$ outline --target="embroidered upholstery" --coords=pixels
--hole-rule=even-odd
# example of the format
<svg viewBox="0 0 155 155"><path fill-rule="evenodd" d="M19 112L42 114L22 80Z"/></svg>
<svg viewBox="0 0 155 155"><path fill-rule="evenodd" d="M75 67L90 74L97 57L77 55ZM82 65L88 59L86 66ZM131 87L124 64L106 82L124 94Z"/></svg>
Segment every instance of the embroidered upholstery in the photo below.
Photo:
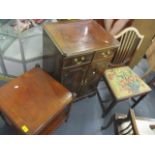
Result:
<svg viewBox="0 0 155 155"><path fill-rule="evenodd" d="M151 89L136 73L135 73L127 66L123 66L125 67L120 67L109 69L108 68L105 72L105 77L110 86L110 87L113 92L113 93L118 100L121 100L126 98L135 96L144 93L146 93L152 90Z"/></svg>

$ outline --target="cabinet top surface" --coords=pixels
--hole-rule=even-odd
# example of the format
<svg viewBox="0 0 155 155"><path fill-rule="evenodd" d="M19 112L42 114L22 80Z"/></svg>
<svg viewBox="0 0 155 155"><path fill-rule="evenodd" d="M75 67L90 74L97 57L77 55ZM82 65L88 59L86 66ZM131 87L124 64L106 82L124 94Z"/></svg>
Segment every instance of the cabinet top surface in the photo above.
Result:
<svg viewBox="0 0 155 155"><path fill-rule="evenodd" d="M59 83L50 76L44 72L40 69L36 68L32 70L27 72L23 75L11 81L2 87L1 86L0 93L0 109L18 129L27 134L36 134L45 127L48 122L52 120L55 116L60 111L66 106L68 105L72 98L72 94L65 88Z"/></svg>
<svg viewBox="0 0 155 155"><path fill-rule="evenodd" d="M111 35L107 32L98 24L93 20L81 20L81 21L53 23L47 24L44 26L44 30L46 31L49 36L53 41L61 52L65 55L76 55L84 53L91 52L104 49L114 48L119 46L119 42Z"/></svg>

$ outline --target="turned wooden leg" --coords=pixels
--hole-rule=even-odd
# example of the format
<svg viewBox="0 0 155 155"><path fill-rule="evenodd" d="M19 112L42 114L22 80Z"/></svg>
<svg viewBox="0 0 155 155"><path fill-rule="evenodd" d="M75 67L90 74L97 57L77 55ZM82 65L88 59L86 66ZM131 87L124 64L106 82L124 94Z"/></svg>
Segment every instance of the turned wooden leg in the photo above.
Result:
<svg viewBox="0 0 155 155"><path fill-rule="evenodd" d="M72 101L67 108L66 116L67 114L65 121L66 123L68 121L70 114L71 107L75 98L76 98L77 94L76 93L72 93Z"/></svg>
<svg viewBox="0 0 155 155"><path fill-rule="evenodd" d="M71 102L67 109L66 114L67 115L65 121L66 123L68 121L70 114L71 107L72 103Z"/></svg>

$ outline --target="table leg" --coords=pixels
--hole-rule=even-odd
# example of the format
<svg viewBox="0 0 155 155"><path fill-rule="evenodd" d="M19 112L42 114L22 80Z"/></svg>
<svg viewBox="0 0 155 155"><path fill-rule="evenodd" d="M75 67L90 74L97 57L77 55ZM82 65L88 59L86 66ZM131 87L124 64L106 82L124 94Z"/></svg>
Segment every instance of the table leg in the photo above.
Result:
<svg viewBox="0 0 155 155"><path fill-rule="evenodd" d="M67 107L66 116L65 122L67 122L69 118L70 114L71 107L72 103L69 103L71 104Z"/></svg>
<svg viewBox="0 0 155 155"><path fill-rule="evenodd" d="M66 123L68 121L70 113L71 107L75 98L76 98L77 94L76 93L72 93L72 100L68 107L67 106L67 110L66 115L67 115L65 121Z"/></svg>

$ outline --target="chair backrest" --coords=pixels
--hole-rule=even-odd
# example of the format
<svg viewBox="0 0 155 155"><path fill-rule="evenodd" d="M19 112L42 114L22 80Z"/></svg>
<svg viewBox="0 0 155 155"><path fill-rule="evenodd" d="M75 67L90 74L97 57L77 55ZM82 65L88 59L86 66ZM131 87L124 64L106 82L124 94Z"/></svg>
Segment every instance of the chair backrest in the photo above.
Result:
<svg viewBox="0 0 155 155"><path fill-rule="evenodd" d="M136 118L133 110L131 108L128 113L128 115L121 115L123 114L117 115L119 114L115 115L115 122L116 134L121 135L139 135L139 133L136 122Z"/></svg>
<svg viewBox="0 0 155 155"><path fill-rule="evenodd" d="M134 27L129 27L127 28L122 31L117 35L115 37L120 43L120 45L118 49L117 48L114 56L114 57L112 61L112 64L120 65L124 64L125 65L129 64L129 63L135 52L140 46L143 40L144 36L140 34L138 30Z"/></svg>

